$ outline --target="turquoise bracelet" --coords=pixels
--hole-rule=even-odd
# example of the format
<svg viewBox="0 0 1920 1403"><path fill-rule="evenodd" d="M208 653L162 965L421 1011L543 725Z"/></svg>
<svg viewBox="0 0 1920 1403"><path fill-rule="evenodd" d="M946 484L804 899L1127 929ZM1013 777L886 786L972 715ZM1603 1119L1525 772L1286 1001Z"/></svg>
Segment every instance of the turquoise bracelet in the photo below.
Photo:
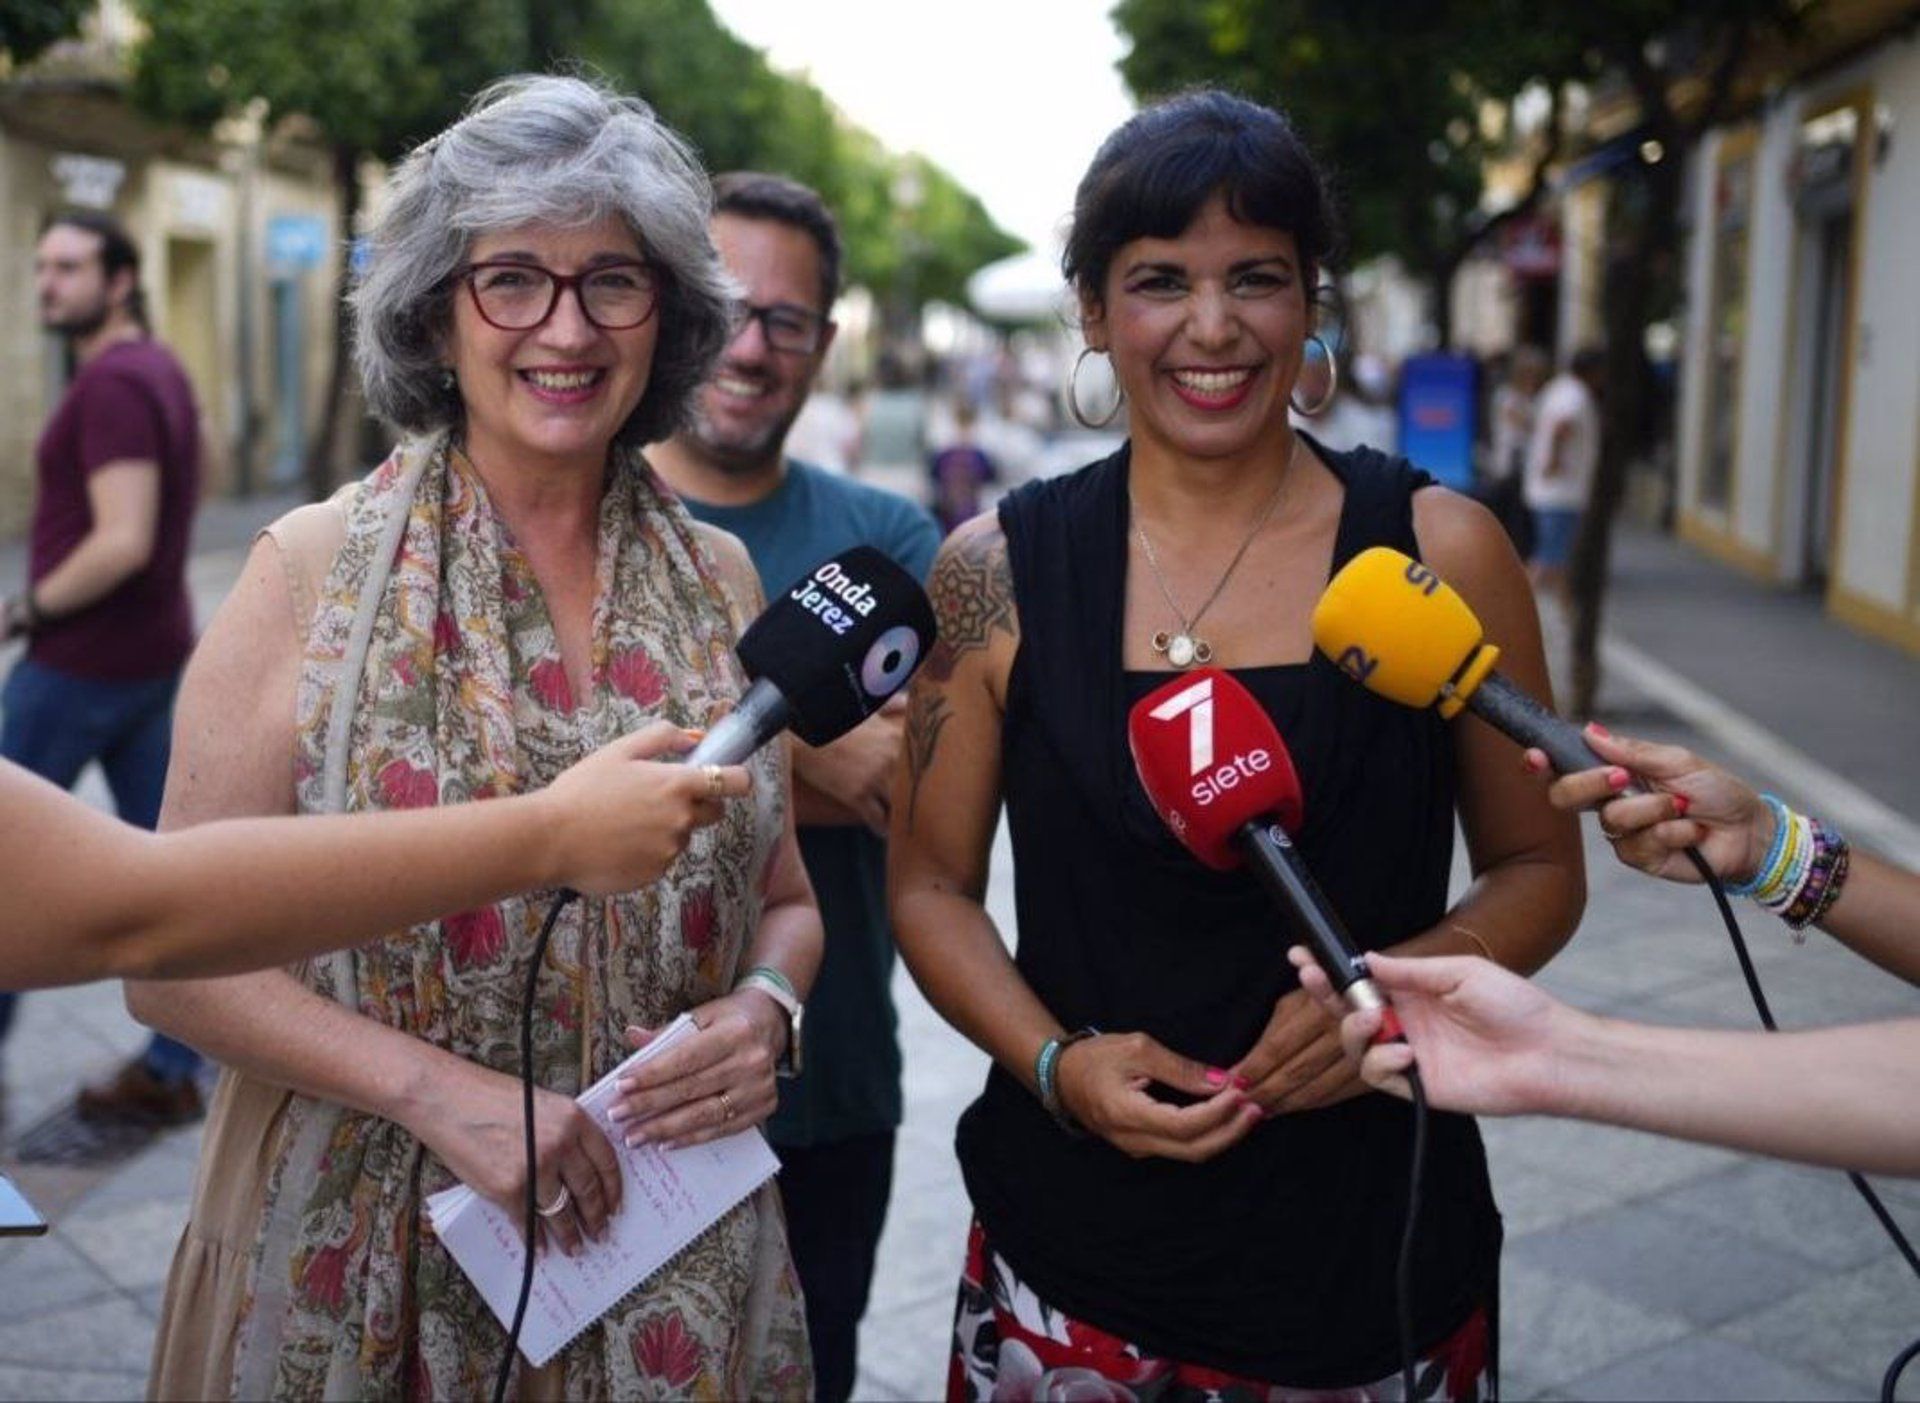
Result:
<svg viewBox="0 0 1920 1403"><path fill-rule="evenodd" d="M1036 1086L1043 1106L1062 1128L1075 1136L1085 1134L1084 1130L1065 1108L1058 1095L1057 1070L1060 1058L1066 1047L1075 1042L1099 1035L1097 1028L1088 1027L1069 1033L1047 1039L1036 1054L1034 1066Z"/></svg>
<svg viewBox="0 0 1920 1403"><path fill-rule="evenodd" d="M1773 838L1766 856L1746 881L1726 884L1725 889L1730 896L1750 897L1763 886L1779 860L1788 839L1791 822L1786 806L1774 795L1767 793L1760 796L1772 815L1775 823Z"/></svg>

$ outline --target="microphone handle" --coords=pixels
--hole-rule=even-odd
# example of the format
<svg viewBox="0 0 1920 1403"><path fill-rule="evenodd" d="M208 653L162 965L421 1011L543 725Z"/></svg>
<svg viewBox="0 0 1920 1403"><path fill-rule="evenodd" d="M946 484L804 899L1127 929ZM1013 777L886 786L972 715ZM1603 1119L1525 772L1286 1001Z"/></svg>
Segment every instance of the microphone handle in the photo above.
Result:
<svg viewBox="0 0 1920 1403"><path fill-rule="evenodd" d="M1330 983L1351 1009L1381 1011L1381 1023L1371 1042L1378 1044L1404 1040L1404 1031L1393 1009L1372 979L1364 960L1283 827L1276 823L1256 822L1244 826L1237 838L1259 880L1285 912L1290 913L1296 933L1302 936Z"/></svg>
<svg viewBox="0 0 1920 1403"><path fill-rule="evenodd" d="M683 757L683 762L692 765L736 765L743 762L771 738L787 728L794 718L794 710L777 686L763 677L751 683L737 705L710 728L700 742Z"/></svg>
<svg viewBox="0 0 1920 1403"><path fill-rule="evenodd" d="M1523 746L1542 749L1556 772L1563 775L1607 765L1583 740L1580 730L1497 672L1489 674L1466 700L1467 708Z"/></svg>
<svg viewBox="0 0 1920 1403"><path fill-rule="evenodd" d="M1239 838L1257 877L1291 919L1336 991L1346 997L1357 983L1370 983L1364 961L1284 829L1277 823L1257 821L1242 828Z"/></svg>

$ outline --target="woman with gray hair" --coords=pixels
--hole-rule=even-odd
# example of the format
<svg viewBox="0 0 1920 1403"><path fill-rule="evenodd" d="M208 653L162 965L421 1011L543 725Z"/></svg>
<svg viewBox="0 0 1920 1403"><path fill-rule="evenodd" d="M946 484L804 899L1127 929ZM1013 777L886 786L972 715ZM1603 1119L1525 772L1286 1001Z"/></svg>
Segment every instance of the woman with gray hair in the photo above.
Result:
<svg viewBox="0 0 1920 1403"><path fill-rule="evenodd" d="M401 163L356 293L361 371L371 406L403 432L401 447L364 481L267 529L184 680L163 827L247 813L396 809L492 798L541 788L592 746L657 718L697 729L731 704L745 686L730 644L759 602L753 569L736 540L691 521L638 452L675 428L724 340L732 298L707 234L709 186L684 145L642 104L572 78L511 78L483 92L463 119ZM206 1134L192 1215L172 1266L151 1388L163 1397L479 1396L488 1389L504 1333L427 1225L423 1198L460 1180L516 1213L526 1194L517 1022L531 948L553 893L536 891L282 972L128 989L135 1015L201 1047L226 1066ZM578 1251L618 1207L621 1175L612 1145L572 1099L683 1010L700 1030L632 1078L615 1113L630 1143L690 1144L756 1124L771 1111L790 1024L768 985L806 992L820 959L820 923L795 844L782 751L752 760L748 796L722 802L743 776L713 767L699 813L670 802L685 771L661 762L658 822L679 856L652 886L566 907L538 976L533 1042L542 1250ZM736 1208L538 1371L518 1360L520 1396L796 1396L809 1391L805 1322L771 1185Z"/></svg>

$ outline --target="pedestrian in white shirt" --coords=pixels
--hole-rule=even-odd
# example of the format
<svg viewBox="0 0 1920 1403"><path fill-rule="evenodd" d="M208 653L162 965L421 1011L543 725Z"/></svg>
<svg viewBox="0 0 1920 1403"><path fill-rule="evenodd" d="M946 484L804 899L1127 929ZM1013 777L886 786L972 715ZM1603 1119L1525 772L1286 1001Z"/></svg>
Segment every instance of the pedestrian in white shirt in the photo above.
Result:
<svg viewBox="0 0 1920 1403"><path fill-rule="evenodd" d="M1536 586L1564 596L1568 559L1600 458L1601 430L1598 402L1604 371L1604 353L1590 346L1575 352L1569 368L1547 383L1538 398L1524 472L1524 499L1533 517L1536 535L1529 570Z"/></svg>

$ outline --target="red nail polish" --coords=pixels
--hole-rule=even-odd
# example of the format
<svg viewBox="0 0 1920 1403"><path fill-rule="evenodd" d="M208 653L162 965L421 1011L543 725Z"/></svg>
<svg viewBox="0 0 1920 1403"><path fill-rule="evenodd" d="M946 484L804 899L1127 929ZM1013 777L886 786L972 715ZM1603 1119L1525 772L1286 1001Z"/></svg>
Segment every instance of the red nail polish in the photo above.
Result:
<svg viewBox="0 0 1920 1403"><path fill-rule="evenodd" d="M1205 1077L1209 1084L1217 1087L1224 1086L1228 1079L1228 1073L1216 1068L1208 1068L1205 1072Z"/></svg>
<svg viewBox="0 0 1920 1403"><path fill-rule="evenodd" d="M1678 817L1685 817L1690 807L1690 800L1684 795L1672 795L1675 810Z"/></svg>
<svg viewBox="0 0 1920 1403"><path fill-rule="evenodd" d="M1597 721L1590 721L1587 728L1594 734L1602 738L1611 738L1611 733L1607 728Z"/></svg>
<svg viewBox="0 0 1920 1403"><path fill-rule="evenodd" d="M1610 789L1617 790L1623 789L1631 783L1631 776L1625 769L1616 767L1608 771L1607 780Z"/></svg>

